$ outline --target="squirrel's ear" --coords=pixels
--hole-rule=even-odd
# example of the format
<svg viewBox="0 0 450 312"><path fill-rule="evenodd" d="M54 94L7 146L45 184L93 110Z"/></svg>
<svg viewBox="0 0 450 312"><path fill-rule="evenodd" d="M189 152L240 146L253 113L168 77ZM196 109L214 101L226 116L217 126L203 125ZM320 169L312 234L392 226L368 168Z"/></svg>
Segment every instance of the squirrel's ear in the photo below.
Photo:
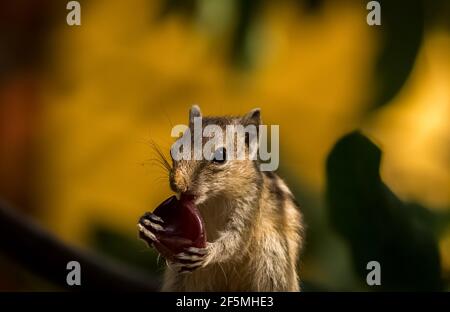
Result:
<svg viewBox="0 0 450 312"><path fill-rule="evenodd" d="M252 124L256 126L259 126L261 123L261 112L260 108L257 108L253 109L242 118L242 122L244 125L248 125Z"/></svg>
<svg viewBox="0 0 450 312"><path fill-rule="evenodd" d="M194 123L194 118L197 117L201 117L201 111L198 105L193 105L190 110L189 113L189 123L192 124Z"/></svg>

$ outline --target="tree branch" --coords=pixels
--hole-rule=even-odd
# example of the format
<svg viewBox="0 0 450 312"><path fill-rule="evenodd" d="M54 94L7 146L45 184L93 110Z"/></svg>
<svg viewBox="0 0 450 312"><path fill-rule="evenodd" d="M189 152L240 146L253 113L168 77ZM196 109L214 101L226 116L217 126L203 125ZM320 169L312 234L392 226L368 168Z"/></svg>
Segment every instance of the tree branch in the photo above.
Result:
<svg viewBox="0 0 450 312"><path fill-rule="evenodd" d="M24 215L0 199L0 250L8 256L34 273L46 279L67 290L101 290L124 291L159 291L159 281L135 269L116 262L111 259L70 246L62 242ZM67 286L66 277L69 272L65 267L69 261L79 261L81 268L81 286Z"/></svg>

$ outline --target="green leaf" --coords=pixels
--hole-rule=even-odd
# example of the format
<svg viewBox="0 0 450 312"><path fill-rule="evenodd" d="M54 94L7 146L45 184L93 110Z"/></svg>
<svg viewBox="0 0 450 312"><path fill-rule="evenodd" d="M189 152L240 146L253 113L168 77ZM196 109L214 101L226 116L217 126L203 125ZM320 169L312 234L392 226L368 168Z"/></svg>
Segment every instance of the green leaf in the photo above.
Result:
<svg viewBox="0 0 450 312"><path fill-rule="evenodd" d="M369 271L365 268L368 262L374 260L381 264L381 286L375 286L374 290L442 290L442 284L438 246L432 230L428 224L430 219L419 217L428 215L429 211L417 205L412 206L402 202L382 181L379 172L381 157L381 150L367 138L359 132L354 132L345 136L334 146L327 160L327 200L330 220L333 227L346 241L350 247L356 272L364 284Z"/></svg>

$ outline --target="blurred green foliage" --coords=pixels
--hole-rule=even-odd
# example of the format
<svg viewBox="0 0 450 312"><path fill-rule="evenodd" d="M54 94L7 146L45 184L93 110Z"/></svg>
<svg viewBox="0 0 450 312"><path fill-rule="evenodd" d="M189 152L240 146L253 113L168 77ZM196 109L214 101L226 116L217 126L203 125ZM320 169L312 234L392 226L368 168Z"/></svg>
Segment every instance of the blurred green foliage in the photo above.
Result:
<svg viewBox="0 0 450 312"><path fill-rule="evenodd" d="M438 25L448 27L450 7L448 1L442 0L427 1L423 0L399 0L395 1L379 0L382 11L382 25L372 28L380 37L382 45L378 55L375 69L376 83L376 93L368 107L376 108L387 104L401 89L411 73L420 47L423 41L426 25L430 26ZM266 2L265 0L243 0L241 1L229 1L227 5L234 6L237 13L236 21L230 46L230 61L238 68L245 68L252 65L252 56L256 53L248 50L254 24L257 23L259 13ZM161 12L161 16L173 13L181 13L191 18L195 18L196 9L204 2L200 0L165 0ZM324 5L325 0L290 0L297 3L299 8L303 8L312 15Z"/></svg>
<svg viewBox="0 0 450 312"><path fill-rule="evenodd" d="M157 278L161 276L165 266L165 260L159 257L158 253L153 248L149 248L143 241L137 239L137 233L135 237L131 237L116 230L100 223L94 223L91 228L92 230L89 236L90 243L93 248L105 255L121 261L139 269L143 272L148 272L150 276Z"/></svg>
<svg viewBox="0 0 450 312"><path fill-rule="evenodd" d="M377 92L373 100L371 107L378 107L387 104L394 97L404 84L409 76L415 63L416 57L423 40L425 19L425 6L422 0L399 0L395 1L379 1L382 9L382 25L373 29L379 33L383 42L381 51L378 57L375 74L377 79Z"/></svg>
<svg viewBox="0 0 450 312"><path fill-rule="evenodd" d="M382 182L379 172L381 157L381 152L379 148L359 132L353 132L340 140L335 146L328 157L327 166L327 197L330 222L350 247L355 269L360 279L364 281L368 272L366 268L367 263L373 260L378 261L381 265L382 284L379 290L442 290L439 252L436 238L432 230L433 219L432 212L417 205L411 205L403 202Z"/></svg>

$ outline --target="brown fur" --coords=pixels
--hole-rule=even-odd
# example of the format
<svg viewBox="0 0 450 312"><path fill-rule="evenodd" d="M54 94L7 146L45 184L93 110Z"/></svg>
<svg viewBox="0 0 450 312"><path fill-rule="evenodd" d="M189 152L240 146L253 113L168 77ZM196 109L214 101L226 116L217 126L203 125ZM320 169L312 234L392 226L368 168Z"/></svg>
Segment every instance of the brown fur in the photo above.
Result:
<svg viewBox="0 0 450 312"><path fill-rule="evenodd" d="M166 271L163 291L299 291L299 278L297 272L297 263L302 240L302 216L290 191L282 179L272 172L260 172L257 160L230 160L220 166L207 160L173 161L173 167L170 173L170 185L175 192L193 192L198 195L197 206L205 223L208 241L207 261L204 266L189 273L179 273L169 266ZM259 112L254 110L244 117L203 117L203 125L214 123L223 127L229 124L237 124L260 123ZM193 107L190 117L199 116L200 112L197 107Z"/></svg>

